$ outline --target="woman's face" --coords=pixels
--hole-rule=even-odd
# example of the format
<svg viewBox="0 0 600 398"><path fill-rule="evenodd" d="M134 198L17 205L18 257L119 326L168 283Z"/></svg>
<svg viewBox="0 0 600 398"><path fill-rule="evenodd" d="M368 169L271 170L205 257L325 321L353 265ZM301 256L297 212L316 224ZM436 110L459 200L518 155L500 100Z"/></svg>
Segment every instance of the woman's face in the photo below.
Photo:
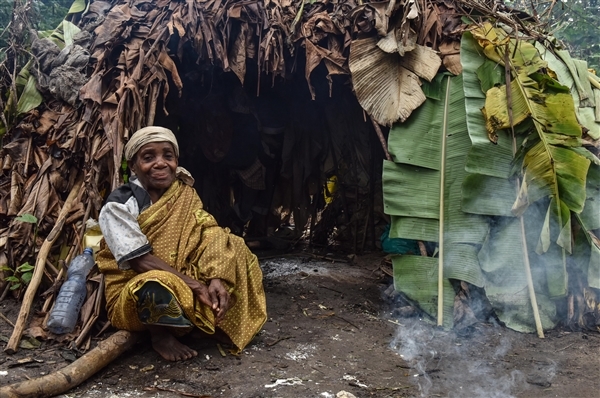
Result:
<svg viewBox="0 0 600 398"><path fill-rule="evenodd" d="M146 190L151 194L151 198L155 201L154 195L158 193L158 198L167 190L174 181L176 177L176 170L178 166L178 162L173 145L169 142L153 142L142 146L135 156L130 166Z"/></svg>

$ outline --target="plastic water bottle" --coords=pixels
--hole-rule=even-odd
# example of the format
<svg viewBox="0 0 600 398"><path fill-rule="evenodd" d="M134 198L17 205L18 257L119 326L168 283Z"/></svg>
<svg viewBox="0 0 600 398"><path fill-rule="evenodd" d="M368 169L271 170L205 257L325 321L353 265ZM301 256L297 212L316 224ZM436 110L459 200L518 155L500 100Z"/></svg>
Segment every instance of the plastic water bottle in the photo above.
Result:
<svg viewBox="0 0 600 398"><path fill-rule="evenodd" d="M49 317L47 325L49 330L53 333L58 334L68 333L74 330L80 311L86 296L86 281L87 275L95 263L93 256L93 250L90 248L86 248L83 253L72 260L67 272L67 278L61 287L53 309Z"/></svg>

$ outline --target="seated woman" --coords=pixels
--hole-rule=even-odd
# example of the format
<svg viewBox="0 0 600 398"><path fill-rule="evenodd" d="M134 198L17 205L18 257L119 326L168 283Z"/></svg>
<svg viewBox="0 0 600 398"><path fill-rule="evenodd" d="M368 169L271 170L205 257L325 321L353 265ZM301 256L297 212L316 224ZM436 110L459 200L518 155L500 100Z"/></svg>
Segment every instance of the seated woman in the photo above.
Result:
<svg viewBox="0 0 600 398"><path fill-rule="evenodd" d="M149 330L153 347L164 359L171 361L187 360L197 355L196 351L181 343L177 338L197 328L205 334L224 334L239 352L251 341L266 321L266 305L261 272L256 256L250 252L242 239L219 227L213 217L203 209L202 202L193 187L193 179L187 170L178 167L179 148L175 136L166 128L151 126L137 131L125 145L125 156L130 169L135 175L131 180L111 193L100 213L99 221L104 237L96 262L105 277L105 292L109 320L117 328L132 331Z"/></svg>

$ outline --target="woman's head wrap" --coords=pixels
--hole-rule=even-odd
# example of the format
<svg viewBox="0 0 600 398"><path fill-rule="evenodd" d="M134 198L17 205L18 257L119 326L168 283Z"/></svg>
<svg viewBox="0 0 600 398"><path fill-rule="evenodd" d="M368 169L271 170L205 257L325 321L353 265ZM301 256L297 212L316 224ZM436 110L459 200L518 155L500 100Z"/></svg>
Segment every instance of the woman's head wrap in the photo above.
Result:
<svg viewBox="0 0 600 398"><path fill-rule="evenodd" d="M163 127L155 126L148 126L136 131L131 137L125 146L124 151L126 160L129 161L133 159L135 155L140 149L140 148L149 143L156 142L170 142L173 146L176 157L179 157L179 147L175 136L171 130Z"/></svg>
<svg viewBox="0 0 600 398"><path fill-rule="evenodd" d="M155 126L148 126L136 131L131 137L125 146L124 151L126 160L131 161L139 150L146 144L154 142L170 142L173 146L177 159L179 156L179 147L175 136L171 130L163 127ZM177 167L176 174L178 178L188 185L193 186L194 182L194 179L188 171L182 167Z"/></svg>

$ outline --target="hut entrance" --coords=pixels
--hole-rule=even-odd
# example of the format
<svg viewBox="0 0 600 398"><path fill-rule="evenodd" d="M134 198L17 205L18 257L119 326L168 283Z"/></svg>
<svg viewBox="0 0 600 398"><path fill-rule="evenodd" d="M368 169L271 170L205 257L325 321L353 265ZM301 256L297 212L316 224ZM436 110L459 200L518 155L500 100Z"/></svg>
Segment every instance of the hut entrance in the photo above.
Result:
<svg viewBox="0 0 600 398"><path fill-rule="evenodd" d="M189 170L196 179L195 186L207 210L215 216L220 225L264 247L283 247L304 237L310 239L311 244L325 246L342 244L344 248L355 252L374 247L379 223L384 224L380 191L382 150L371 125L354 96L346 75L327 78L325 68L317 68L313 73L315 99L312 98L302 69L288 74L288 78L274 78L266 75L259 76L256 65L249 62L244 85L233 72L224 73L221 68L197 64L191 49L184 55L182 65L177 65L183 84L181 95L174 89L170 90L164 102L158 104L154 123L172 129L177 135L181 148L180 165ZM303 69L304 62L299 58L294 67Z"/></svg>

